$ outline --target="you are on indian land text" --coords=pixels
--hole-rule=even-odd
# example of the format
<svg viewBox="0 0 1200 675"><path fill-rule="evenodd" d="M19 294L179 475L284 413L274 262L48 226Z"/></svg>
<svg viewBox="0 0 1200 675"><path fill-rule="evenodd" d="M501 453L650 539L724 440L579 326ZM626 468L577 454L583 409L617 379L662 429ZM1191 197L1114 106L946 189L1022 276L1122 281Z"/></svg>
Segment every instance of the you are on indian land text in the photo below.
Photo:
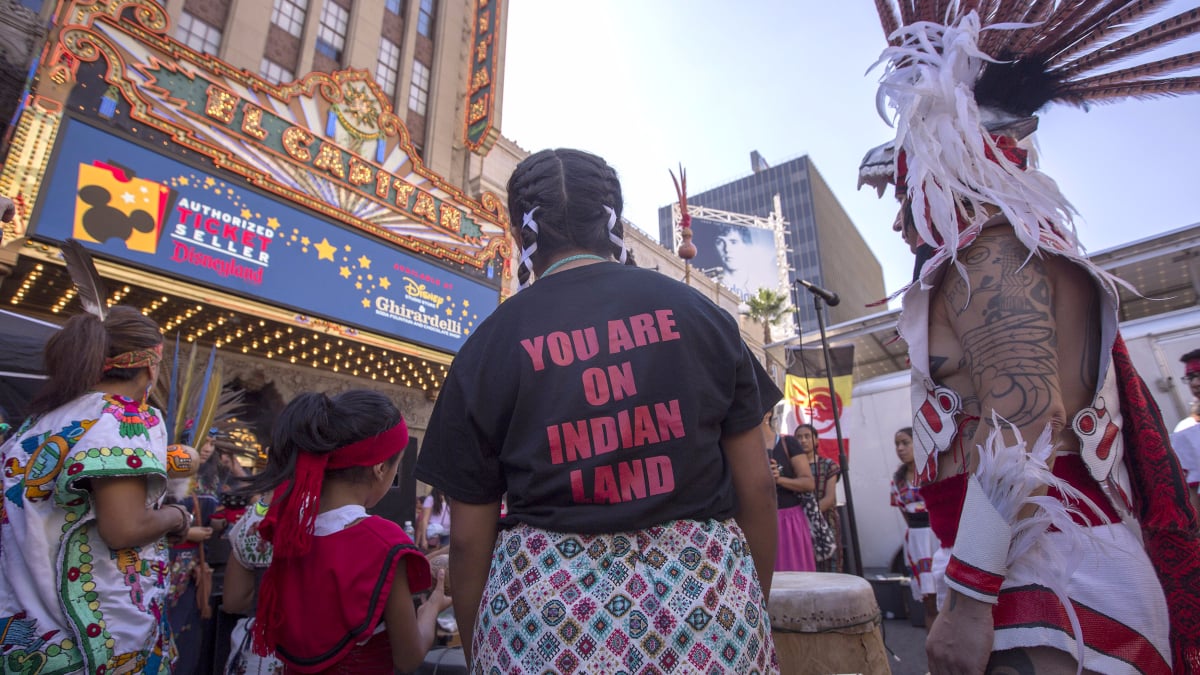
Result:
<svg viewBox="0 0 1200 675"><path fill-rule="evenodd" d="M574 462L621 450L655 444L686 437L678 399L637 405L608 414L553 424L546 427L551 462L556 465ZM607 338L602 348L599 328L594 326L569 331L560 331L521 340L521 345L535 371L540 372L551 366L563 367L593 359L602 354L614 355L649 345L681 339L671 310L665 309L610 321L604 326ZM673 492L675 484L674 474L669 455L659 455L574 470L569 473L572 498L576 503L617 503ZM632 362L626 361L618 364L584 369L580 377L586 403L596 407L627 399L638 393Z"/></svg>

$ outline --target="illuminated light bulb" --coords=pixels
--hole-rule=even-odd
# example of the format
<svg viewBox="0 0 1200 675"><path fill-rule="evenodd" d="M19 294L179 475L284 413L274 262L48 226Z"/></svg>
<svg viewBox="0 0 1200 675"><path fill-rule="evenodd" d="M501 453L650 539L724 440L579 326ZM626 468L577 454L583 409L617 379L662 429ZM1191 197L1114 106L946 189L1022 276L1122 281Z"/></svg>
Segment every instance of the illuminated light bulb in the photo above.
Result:
<svg viewBox="0 0 1200 675"><path fill-rule="evenodd" d="M297 362L297 358L294 356L293 356L289 358L290 363L294 364Z"/></svg>

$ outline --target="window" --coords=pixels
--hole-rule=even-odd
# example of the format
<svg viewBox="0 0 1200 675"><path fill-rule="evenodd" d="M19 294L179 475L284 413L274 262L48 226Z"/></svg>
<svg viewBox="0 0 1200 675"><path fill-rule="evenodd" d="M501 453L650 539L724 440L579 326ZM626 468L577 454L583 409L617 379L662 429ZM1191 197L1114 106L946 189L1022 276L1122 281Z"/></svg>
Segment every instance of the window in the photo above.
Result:
<svg viewBox="0 0 1200 675"><path fill-rule="evenodd" d="M282 82L292 82L295 78L294 73L290 70L268 59L264 58L260 65L260 73L262 77L272 84L279 84Z"/></svg>
<svg viewBox="0 0 1200 675"><path fill-rule="evenodd" d="M417 30L420 35L427 37L432 37L432 33L434 8L434 0L420 0Z"/></svg>
<svg viewBox="0 0 1200 675"><path fill-rule="evenodd" d="M376 81L391 99L395 96L398 77L398 70L400 58L400 47L386 38L382 37L376 72Z"/></svg>
<svg viewBox="0 0 1200 675"><path fill-rule="evenodd" d="M307 10L308 0L274 0L271 19L273 23L295 37L301 37Z"/></svg>
<svg viewBox="0 0 1200 675"><path fill-rule="evenodd" d="M197 51L213 55L217 54L222 38L221 30L197 18L186 11L182 11L176 26L175 37L181 42Z"/></svg>
<svg viewBox="0 0 1200 675"><path fill-rule="evenodd" d="M402 16L403 14L403 5L402 0L385 0L385 8L390 13Z"/></svg>
<svg viewBox="0 0 1200 675"><path fill-rule="evenodd" d="M340 62L344 46L348 23L348 11L332 0L326 0L323 4L316 45L317 51L334 60Z"/></svg>
<svg viewBox="0 0 1200 675"><path fill-rule="evenodd" d="M427 108L429 85L430 71L425 65L417 61L414 61L412 82L410 87L409 108L420 115L425 115Z"/></svg>

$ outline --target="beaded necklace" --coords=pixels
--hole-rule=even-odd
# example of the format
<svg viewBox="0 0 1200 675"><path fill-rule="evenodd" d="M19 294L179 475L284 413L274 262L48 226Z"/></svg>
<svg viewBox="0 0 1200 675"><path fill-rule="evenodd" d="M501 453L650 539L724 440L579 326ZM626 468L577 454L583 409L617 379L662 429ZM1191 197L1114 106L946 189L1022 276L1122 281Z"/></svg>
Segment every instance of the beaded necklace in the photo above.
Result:
<svg viewBox="0 0 1200 675"><path fill-rule="evenodd" d="M592 254L578 254L563 258L550 265L540 276L540 278L547 277L564 265L573 261L589 259L599 261L605 261L607 258Z"/></svg>

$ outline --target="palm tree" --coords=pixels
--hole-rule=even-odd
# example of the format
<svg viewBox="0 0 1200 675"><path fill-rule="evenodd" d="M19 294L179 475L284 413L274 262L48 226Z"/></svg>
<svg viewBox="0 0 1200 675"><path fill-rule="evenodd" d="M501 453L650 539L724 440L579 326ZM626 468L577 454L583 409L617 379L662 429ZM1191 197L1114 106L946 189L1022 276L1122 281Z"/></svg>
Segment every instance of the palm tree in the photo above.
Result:
<svg viewBox="0 0 1200 675"><path fill-rule="evenodd" d="M772 343L771 326L777 324L791 311L787 296L768 288L760 288L755 295L749 298L747 302L749 309L746 314L763 325L764 333L764 344Z"/></svg>

